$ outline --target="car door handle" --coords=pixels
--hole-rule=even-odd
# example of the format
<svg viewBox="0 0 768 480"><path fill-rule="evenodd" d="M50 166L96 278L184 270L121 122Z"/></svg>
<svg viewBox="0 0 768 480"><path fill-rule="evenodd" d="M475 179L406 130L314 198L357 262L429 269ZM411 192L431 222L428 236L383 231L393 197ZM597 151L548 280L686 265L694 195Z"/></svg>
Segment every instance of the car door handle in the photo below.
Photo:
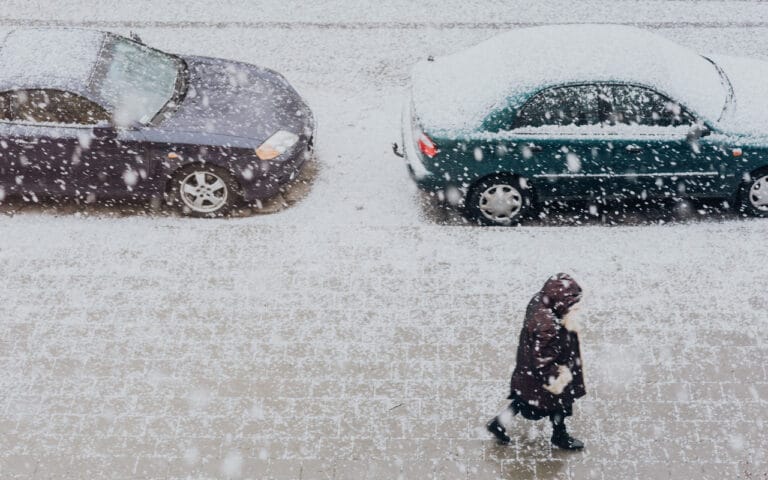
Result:
<svg viewBox="0 0 768 480"><path fill-rule="evenodd" d="M637 145L633 144L629 145L628 144L625 148L626 151L630 153L639 153L643 151L643 148Z"/></svg>

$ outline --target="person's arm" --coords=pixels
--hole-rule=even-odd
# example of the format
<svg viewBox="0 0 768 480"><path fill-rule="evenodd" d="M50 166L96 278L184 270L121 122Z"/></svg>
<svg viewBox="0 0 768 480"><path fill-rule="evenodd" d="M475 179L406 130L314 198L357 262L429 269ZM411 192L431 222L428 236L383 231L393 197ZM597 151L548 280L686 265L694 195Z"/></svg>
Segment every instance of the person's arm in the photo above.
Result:
<svg viewBox="0 0 768 480"><path fill-rule="evenodd" d="M565 365L559 365L555 363L555 359L559 357L560 351L560 347L557 340L558 332L555 320L551 316L554 314L548 312L546 316L542 315L541 321L537 322L537 326L535 333L534 353L536 362L536 369L539 376L545 384L543 387L553 394L557 395L561 394L573 378L569 368Z"/></svg>

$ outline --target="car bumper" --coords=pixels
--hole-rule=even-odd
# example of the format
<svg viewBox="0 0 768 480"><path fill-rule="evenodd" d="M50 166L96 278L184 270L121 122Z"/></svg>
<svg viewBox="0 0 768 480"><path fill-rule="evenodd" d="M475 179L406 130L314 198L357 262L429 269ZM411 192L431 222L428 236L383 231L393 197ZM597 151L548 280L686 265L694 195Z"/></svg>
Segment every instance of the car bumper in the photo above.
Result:
<svg viewBox="0 0 768 480"><path fill-rule="evenodd" d="M286 153L284 158L279 161L262 161L257 172L246 173L247 171L240 172L238 178L243 190L243 200L250 203L259 200L264 200L276 196L284 185L291 183L296 179L306 163L312 159L314 152L314 130L310 136L302 136L290 152Z"/></svg>
<svg viewBox="0 0 768 480"><path fill-rule="evenodd" d="M415 147L415 140L413 135L411 102L407 99L403 105L401 122L402 128L402 136L401 136L403 152L403 158L405 159L408 171L412 179L421 186L431 183L430 181L433 174L427 169L422 160Z"/></svg>
<svg viewBox="0 0 768 480"><path fill-rule="evenodd" d="M455 185L445 179L442 175L438 175L428 169L424 162L424 157L417 151L414 135L412 108L410 101L406 101L403 106L401 123L402 127L402 151L400 155L405 161L409 175L419 188L441 201L456 205L463 204L466 189ZM398 154L396 145L395 153Z"/></svg>

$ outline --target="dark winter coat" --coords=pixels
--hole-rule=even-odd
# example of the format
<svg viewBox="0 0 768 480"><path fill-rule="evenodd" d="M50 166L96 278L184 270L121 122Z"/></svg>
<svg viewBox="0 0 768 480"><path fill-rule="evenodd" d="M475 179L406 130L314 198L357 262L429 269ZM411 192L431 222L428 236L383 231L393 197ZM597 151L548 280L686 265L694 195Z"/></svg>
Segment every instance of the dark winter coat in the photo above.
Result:
<svg viewBox="0 0 768 480"><path fill-rule="evenodd" d="M512 376L510 398L517 398L544 412L570 411L574 399L585 396L579 341L577 329L564 320L568 311L581 299L581 287L567 274L559 274L548 279L541 291L534 296L528 306L524 323L520 335L517 353L517 364Z"/></svg>

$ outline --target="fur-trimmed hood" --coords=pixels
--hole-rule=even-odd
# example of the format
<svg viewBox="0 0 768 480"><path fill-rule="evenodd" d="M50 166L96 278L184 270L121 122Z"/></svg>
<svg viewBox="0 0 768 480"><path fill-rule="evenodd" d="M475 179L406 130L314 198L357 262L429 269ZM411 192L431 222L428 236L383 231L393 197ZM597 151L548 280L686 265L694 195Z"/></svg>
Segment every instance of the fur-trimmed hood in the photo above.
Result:
<svg viewBox="0 0 768 480"><path fill-rule="evenodd" d="M569 275L565 273L558 273L547 280L540 292L543 304L549 307L554 311L558 318L563 318L573 306L581 300L582 289L576 281Z"/></svg>

